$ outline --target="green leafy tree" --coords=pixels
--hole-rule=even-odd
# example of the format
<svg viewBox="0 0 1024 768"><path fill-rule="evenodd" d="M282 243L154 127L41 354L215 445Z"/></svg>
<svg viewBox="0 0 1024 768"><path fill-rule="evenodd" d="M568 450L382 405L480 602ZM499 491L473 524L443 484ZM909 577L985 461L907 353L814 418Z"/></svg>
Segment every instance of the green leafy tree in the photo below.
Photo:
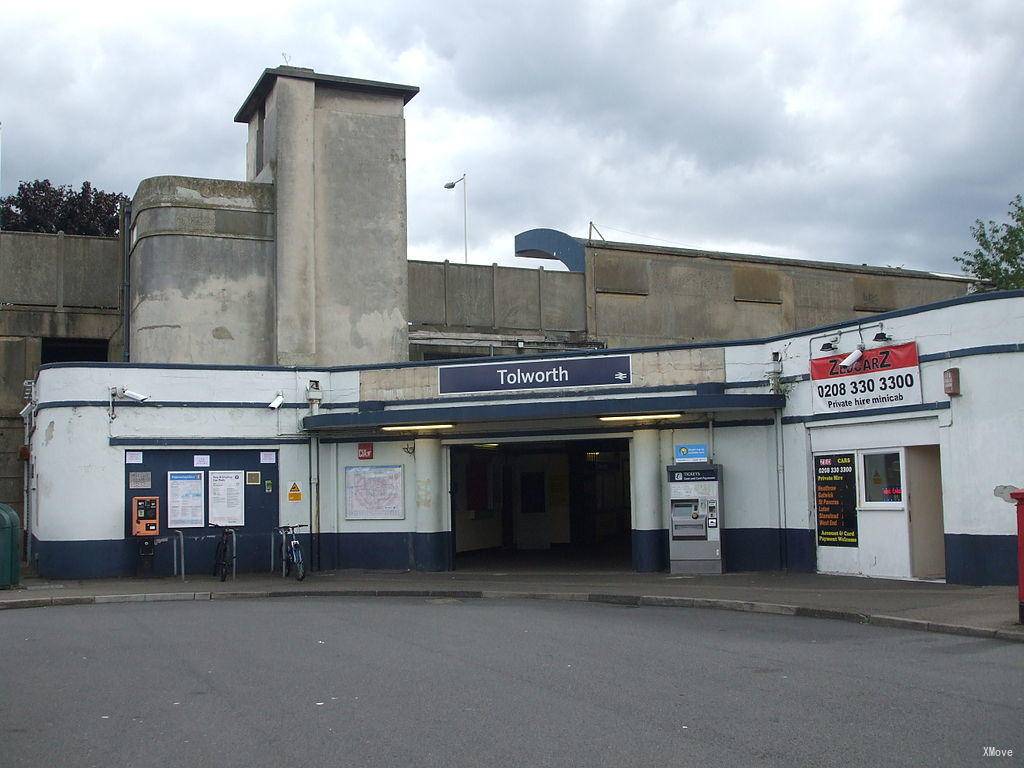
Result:
<svg viewBox="0 0 1024 768"><path fill-rule="evenodd" d="M0 199L0 229L13 231L74 234L81 235L114 236L118 231L118 206L128 201L127 196L119 193L110 193L96 189L87 180L77 192L69 185L55 186L48 179L20 182L16 193Z"/></svg>
<svg viewBox="0 0 1024 768"><path fill-rule="evenodd" d="M978 218L970 230L978 246L975 250L965 251L962 257L954 257L966 273L980 280L988 281L996 289L1024 289L1024 200L1019 193L1010 203L1009 222L999 223L990 220L987 224Z"/></svg>

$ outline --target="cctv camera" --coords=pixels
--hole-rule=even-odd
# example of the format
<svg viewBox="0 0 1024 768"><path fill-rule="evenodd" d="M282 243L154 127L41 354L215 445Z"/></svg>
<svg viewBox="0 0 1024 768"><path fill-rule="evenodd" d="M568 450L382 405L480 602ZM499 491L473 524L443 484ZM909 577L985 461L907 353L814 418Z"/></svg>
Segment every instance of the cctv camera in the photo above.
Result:
<svg viewBox="0 0 1024 768"><path fill-rule="evenodd" d="M121 387L118 391L118 395L125 398L138 402L143 402L148 400L150 396L148 395L138 393Z"/></svg>
<svg viewBox="0 0 1024 768"><path fill-rule="evenodd" d="M25 407L19 412L19 416L24 419L32 410L34 406L34 403L30 402L25 405Z"/></svg>
<svg viewBox="0 0 1024 768"><path fill-rule="evenodd" d="M863 353L863 346L859 346L854 350L840 363L840 367L847 368L856 363L861 357Z"/></svg>
<svg viewBox="0 0 1024 768"><path fill-rule="evenodd" d="M284 403L284 395L279 393L268 405L269 408L276 410Z"/></svg>

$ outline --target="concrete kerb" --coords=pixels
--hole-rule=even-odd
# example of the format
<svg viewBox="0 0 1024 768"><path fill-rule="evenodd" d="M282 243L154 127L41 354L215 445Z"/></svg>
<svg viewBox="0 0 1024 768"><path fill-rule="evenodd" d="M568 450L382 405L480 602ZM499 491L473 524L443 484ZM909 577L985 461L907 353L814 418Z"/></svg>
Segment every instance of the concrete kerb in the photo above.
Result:
<svg viewBox="0 0 1024 768"><path fill-rule="evenodd" d="M493 590L429 589L364 589L354 588L324 589L296 589L150 593L26 598L0 598L0 610L56 606L102 604L295 597L344 597L486 599L506 600L525 599L599 603L613 605L711 609L847 621L878 626L993 639L1024 643L1024 632L934 622L888 615L878 615L815 607L752 601L691 597L605 593Z"/></svg>

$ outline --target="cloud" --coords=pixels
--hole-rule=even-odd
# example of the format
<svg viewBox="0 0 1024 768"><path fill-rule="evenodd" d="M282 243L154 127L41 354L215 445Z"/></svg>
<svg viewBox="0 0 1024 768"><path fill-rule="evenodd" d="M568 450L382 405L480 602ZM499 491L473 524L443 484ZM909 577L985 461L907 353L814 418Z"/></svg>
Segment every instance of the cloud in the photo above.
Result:
<svg viewBox="0 0 1024 768"><path fill-rule="evenodd" d="M955 271L952 257L971 245L969 227L975 218L1001 217L1009 200L1024 189L1020 126L1024 117L1024 84L1017 71L1024 56L1024 7L1018 2L854 2L674 3L643 2L521 2L220 4L183 3L167 6L61 4L10 10L0 31L0 119L4 124L4 193L24 177L75 183L87 178L104 188L132 192L141 178L162 173L241 178L246 130L230 120L260 71L283 60L324 72L417 84L423 89L407 108L410 256L462 260L462 190L444 191L443 182L467 172L471 261L510 263L515 232L544 225L583 235L592 219L609 239L668 242L695 247Z"/></svg>

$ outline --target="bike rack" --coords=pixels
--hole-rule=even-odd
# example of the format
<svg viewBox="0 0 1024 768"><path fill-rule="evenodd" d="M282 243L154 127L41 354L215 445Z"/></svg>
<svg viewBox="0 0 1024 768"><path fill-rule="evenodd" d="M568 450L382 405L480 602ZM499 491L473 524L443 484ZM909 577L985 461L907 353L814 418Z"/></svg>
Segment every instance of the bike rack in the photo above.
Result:
<svg viewBox="0 0 1024 768"><path fill-rule="evenodd" d="M277 536L280 535L281 539L280 549L281 561L281 572L282 578L286 577L286 557L287 535L284 530L277 528L271 535L271 572L274 572L274 552L276 548Z"/></svg>
<svg viewBox="0 0 1024 768"><path fill-rule="evenodd" d="M175 534L176 538L172 540L172 546L174 575L178 577L179 573L178 563L179 559L178 553L180 549L180 560L181 564L180 573L181 580L185 582L185 563L184 540L183 531L179 530L172 530L171 533Z"/></svg>

